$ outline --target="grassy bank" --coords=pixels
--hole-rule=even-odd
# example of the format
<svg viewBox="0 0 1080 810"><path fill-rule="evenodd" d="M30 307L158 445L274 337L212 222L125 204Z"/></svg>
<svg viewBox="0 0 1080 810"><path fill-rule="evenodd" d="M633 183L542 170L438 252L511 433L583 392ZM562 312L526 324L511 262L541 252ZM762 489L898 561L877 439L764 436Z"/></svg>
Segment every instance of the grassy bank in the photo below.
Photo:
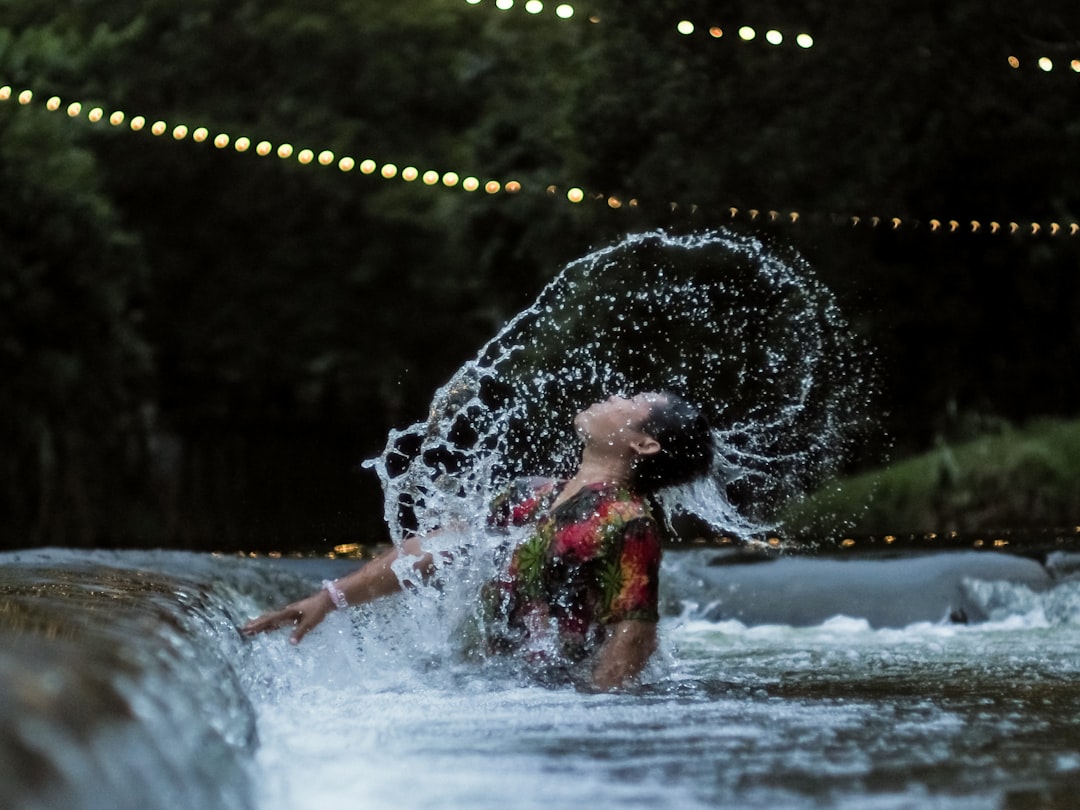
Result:
<svg viewBox="0 0 1080 810"><path fill-rule="evenodd" d="M1044 421L955 444L942 442L930 452L896 462L879 470L838 481L790 506L785 515L786 535L793 537L823 536L843 530L857 535L910 532L1022 530L1080 525L1080 421Z"/></svg>

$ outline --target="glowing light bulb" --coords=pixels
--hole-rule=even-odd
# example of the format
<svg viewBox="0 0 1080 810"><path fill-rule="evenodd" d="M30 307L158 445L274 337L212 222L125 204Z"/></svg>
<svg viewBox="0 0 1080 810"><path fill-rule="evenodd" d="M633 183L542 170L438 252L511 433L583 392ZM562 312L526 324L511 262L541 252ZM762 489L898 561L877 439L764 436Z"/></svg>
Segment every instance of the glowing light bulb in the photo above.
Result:
<svg viewBox="0 0 1080 810"><path fill-rule="evenodd" d="M214 137L214 145L219 149L226 148L230 142L230 137L224 133L220 133Z"/></svg>
<svg viewBox="0 0 1080 810"><path fill-rule="evenodd" d="M282 159L287 159L291 157L293 153L293 145L286 143L284 143L278 146L277 153L278 157Z"/></svg>
<svg viewBox="0 0 1080 810"><path fill-rule="evenodd" d="M164 121L158 120L153 123L151 127L151 133L156 136L160 136L165 133L167 129L167 125Z"/></svg>
<svg viewBox="0 0 1080 810"><path fill-rule="evenodd" d="M368 175L374 173L377 168L377 165L375 161L371 159L366 159L361 162L359 169L360 168L361 173Z"/></svg>
<svg viewBox="0 0 1080 810"><path fill-rule="evenodd" d="M1053 63L1051 59L1045 56L1038 59L1038 64L1041 69L1046 72L1050 72L1053 68Z"/></svg>
<svg viewBox="0 0 1080 810"><path fill-rule="evenodd" d="M27 105L32 102L33 96L33 92L30 90L24 90L19 93L18 98L18 102L23 105Z"/></svg>
<svg viewBox="0 0 1080 810"><path fill-rule="evenodd" d="M92 122L96 123L102 120L104 116L104 111L99 107L94 107L89 111L88 115L88 119Z"/></svg>
<svg viewBox="0 0 1080 810"><path fill-rule="evenodd" d="M607 203L609 207L613 209L620 209L622 205L621 200L613 196L608 198Z"/></svg>
<svg viewBox="0 0 1080 810"><path fill-rule="evenodd" d="M327 166L333 163L335 157L333 152L329 150L322 150L318 156L318 161L322 166Z"/></svg>
<svg viewBox="0 0 1080 810"><path fill-rule="evenodd" d="M556 7L555 14L562 19L570 19L574 14L574 8L568 4L561 4Z"/></svg>
<svg viewBox="0 0 1080 810"><path fill-rule="evenodd" d="M528 0L525 5L525 10L531 14L538 14L542 12L544 7L542 0Z"/></svg>
<svg viewBox="0 0 1080 810"><path fill-rule="evenodd" d="M192 134L193 139L197 142L203 142L207 139L209 134L207 129L204 127L198 127Z"/></svg>
<svg viewBox="0 0 1080 810"><path fill-rule="evenodd" d="M439 180L439 173L433 170L428 170L423 173L422 180L424 184L429 186L437 184Z"/></svg>
<svg viewBox="0 0 1080 810"><path fill-rule="evenodd" d="M256 154L262 157L270 155L273 151L273 146L269 141L263 140L258 143L255 148Z"/></svg>
<svg viewBox="0 0 1080 810"><path fill-rule="evenodd" d="M187 137L188 131L188 127L182 124L176 126L173 130L173 136L175 140L182 140Z"/></svg>
<svg viewBox="0 0 1080 810"><path fill-rule="evenodd" d="M489 180L485 185L485 189L486 193L491 194L495 194L499 192L501 188L500 182L493 180Z"/></svg>
<svg viewBox="0 0 1080 810"><path fill-rule="evenodd" d="M756 33L755 29L749 26L743 26L739 29L738 33L741 39L745 41L751 41L756 38Z"/></svg>
<svg viewBox="0 0 1080 810"><path fill-rule="evenodd" d="M10 99L11 93L12 91L10 86L5 85L5 86L0 87L0 101L5 101Z"/></svg>
<svg viewBox="0 0 1080 810"><path fill-rule="evenodd" d="M451 171L444 174L442 180L445 187L454 187L459 181L459 175L456 173Z"/></svg>
<svg viewBox="0 0 1080 810"><path fill-rule="evenodd" d="M1010 55L1007 60L1010 67L1015 69L1019 68L1020 64L1019 60L1016 56Z"/></svg>
<svg viewBox="0 0 1080 810"><path fill-rule="evenodd" d="M678 32L683 35L689 35L694 33L695 27L691 21L687 20L683 20L678 22L676 27Z"/></svg>
<svg viewBox="0 0 1080 810"><path fill-rule="evenodd" d="M766 41L775 46L780 45L783 41L783 37L782 33L774 29L768 31L765 35Z"/></svg>
<svg viewBox="0 0 1080 810"><path fill-rule="evenodd" d="M81 112L82 107L81 103L77 102L73 102L67 106L67 115L73 118L78 116Z"/></svg>
<svg viewBox="0 0 1080 810"><path fill-rule="evenodd" d="M338 163L339 169L343 172L351 172L355 166L355 162L353 158L347 156L341 158Z"/></svg>
<svg viewBox="0 0 1080 810"><path fill-rule="evenodd" d="M522 187L520 182L516 181L508 181L506 184L505 189L507 193L514 194L520 192Z"/></svg>
<svg viewBox="0 0 1080 810"><path fill-rule="evenodd" d="M709 29L709 34L714 38L721 38L723 35L723 31L721 27L717 26L714 26Z"/></svg>
<svg viewBox="0 0 1080 810"><path fill-rule="evenodd" d="M495 4L498 9L503 10L508 10L512 8L514 4L514 0L496 0Z"/></svg>
<svg viewBox="0 0 1080 810"><path fill-rule="evenodd" d="M407 182L414 182L419 176L419 172L415 167L409 166L402 170L401 175L403 180Z"/></svg>
<svg viewBox="0 0 1080 810"><path fill-rule="evenodd" d="M471 192L475 191L479 188L480 184L477 178L470 176L462 180L462 186L465 191Z"/></svg>
<svg viewBox="0 0 1080 810"><path fill-rule="evenodd" d="M481 0L466 0L466 2L470 4L475 5L481 2Z"/></svg>
<svg viewBox="0 0 1080 810"><path fill-rule="evenodd" d="M566 194L568 200L573 203L580 203L584 198L584 192L579 188L575 188L568 189L567 196Z"/></svg>
<svg viewBox="0 0 1080 810"><path fill-rule="evenodd" d="M121 111L114 111L110 116L109 120L111 125L116 126L122 124L125 118L125 114Z"/></svg>
<svg viewBox="0 0 1080 810"><path fill-rule="evenodd" d="M304 165L310 164L315 158L313 150L309 149L302 149L297 156L298 162Z"/></svg>
<svg viewBox="0 0 1080 810"><path fill-rule="evenodd" d="M62 103L60 98L56 96L52 96L46 103L46 108L51 111L55 111L58 110Z"/></svg>
<svg viewBox="0 0 1080 810"><path fill-rule="evenodd" d="M235 151L242 153L247 151L250 147L251 143L249 138L245 136L236 139L234 146Z"/></svg>
<svg viewBox="0 0 1080 810"><path fill-rule="evenodd" d="M799 47L806 49L812 48L814 44L814 40L812 36L806 33L802 33L796 36L796 42Z"/></svg>
<svg viewBox="0 0 1080 810"><path fill-rule="evenodd" d="M398 169L396 165L391 163L388 163L383 165L380 172L382 177L386 179L392 179L397 175Z"/></svg>

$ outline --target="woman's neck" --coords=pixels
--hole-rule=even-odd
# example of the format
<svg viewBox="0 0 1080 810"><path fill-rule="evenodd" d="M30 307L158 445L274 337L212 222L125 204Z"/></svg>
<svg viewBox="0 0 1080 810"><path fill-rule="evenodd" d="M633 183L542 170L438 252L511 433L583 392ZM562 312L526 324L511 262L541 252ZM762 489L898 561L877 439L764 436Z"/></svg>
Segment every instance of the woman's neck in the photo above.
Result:
<svg viewBox="0 0 1080 810"><path fill-rule="evenodd" d="M601 484L627 484L630 478L631 464L629 459L618 457L599 457L585 452L574 475L568 479L556 501L556 504L571 497L586 486Z"/></svg>

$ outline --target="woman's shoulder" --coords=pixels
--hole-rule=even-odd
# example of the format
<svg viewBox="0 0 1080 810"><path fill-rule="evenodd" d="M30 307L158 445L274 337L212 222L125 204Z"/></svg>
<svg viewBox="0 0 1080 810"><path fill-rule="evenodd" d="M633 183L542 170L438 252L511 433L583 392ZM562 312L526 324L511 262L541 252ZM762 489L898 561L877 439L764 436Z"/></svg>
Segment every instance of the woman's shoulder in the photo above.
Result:
<svg viewBox="0 0 1080 810"><path fill-rule="evenodd" d="M564 518L576 520L598 520L604 524L627 523L637 520L653 521L653 514L651 506L647 498L636 493L621 483L595 482L583 486L562 504L558 509Z"/></svg>
<svg viewBox="0 0 1080 810"><path fill-rule="evenodd" d="M565 482L559 479L544 477L533 476L518 478L510 483L493 501L491 507L491 521L497 525L517 525L533 516L551 501Z"/></svg>

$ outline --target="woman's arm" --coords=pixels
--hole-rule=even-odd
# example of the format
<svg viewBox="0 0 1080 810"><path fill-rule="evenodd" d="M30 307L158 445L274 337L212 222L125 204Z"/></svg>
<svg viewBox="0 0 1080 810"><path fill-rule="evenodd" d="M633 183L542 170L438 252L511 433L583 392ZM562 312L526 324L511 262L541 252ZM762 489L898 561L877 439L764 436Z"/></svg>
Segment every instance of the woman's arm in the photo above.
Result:
<svg viewBox="0 0 1080 810"><path fill-rule="evenodd" d="M324 589L279 610L268 612L250 621L240 630L248 636L277 629L288 624L295 626L289 641L295 645L337 607L328 590ZM395 547L353 572L337 580L333 583L349 605L359 605L401 591L401 584L392 566L402 553ZM433 568L433 556L420 548L420 538L411 538L403 543L402 550L409 556L418 558L412 568L423 578L429 576Z"/></svg>
<svg viewBox="0 0 1080 810"><path fill-rule="evenodd" d="M624 685L644 668L648 660L657 647L656 623L652 621L629 619L617 623L609 631L608 636L601 648L592 675L593 686L600 690L607 691Z"/></svg>

